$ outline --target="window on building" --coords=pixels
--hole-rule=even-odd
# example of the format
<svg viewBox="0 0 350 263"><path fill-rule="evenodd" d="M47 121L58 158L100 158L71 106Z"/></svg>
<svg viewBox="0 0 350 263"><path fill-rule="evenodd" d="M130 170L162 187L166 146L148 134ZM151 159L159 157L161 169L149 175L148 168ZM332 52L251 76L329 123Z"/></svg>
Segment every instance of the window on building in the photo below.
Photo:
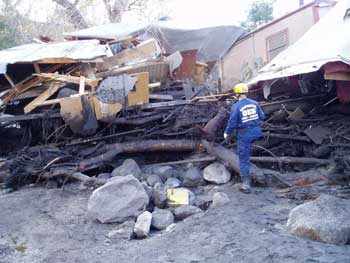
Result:
<svg viewBox="0 0 350 263"><path fill-rule="evenodd" d="M282 51L287 48L288 44L288 37L287 30L285 30L267 38L267 46L268 60L270 61L275 57Z"/></svg>

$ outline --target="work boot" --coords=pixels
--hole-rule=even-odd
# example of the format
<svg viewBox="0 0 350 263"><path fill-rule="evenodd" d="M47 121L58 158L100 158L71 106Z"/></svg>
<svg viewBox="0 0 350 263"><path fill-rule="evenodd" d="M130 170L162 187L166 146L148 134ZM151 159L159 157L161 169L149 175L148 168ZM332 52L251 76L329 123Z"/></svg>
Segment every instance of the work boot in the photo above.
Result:
<svg viewBox="0 0 350 263"><path fill-rule="evenodd" d="M251 192L251 177L249 176L243 176L241 177L242 179L242 183L243 183L241 188L240 190L245 193L248 194Z"/></svg>

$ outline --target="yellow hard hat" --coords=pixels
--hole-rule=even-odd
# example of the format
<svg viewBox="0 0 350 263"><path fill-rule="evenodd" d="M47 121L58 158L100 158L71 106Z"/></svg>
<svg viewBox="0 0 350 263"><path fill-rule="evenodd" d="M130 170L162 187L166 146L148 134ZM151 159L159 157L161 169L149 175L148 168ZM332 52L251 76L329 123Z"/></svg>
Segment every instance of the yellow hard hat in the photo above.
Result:
<svg viewBox="0 0 350 263"><path fill-rule="evenodd" d="M249 92L249 88L247 84L244 83L240 83L238 84L233 88L233 92L237 94L244 94Z"/></svg>

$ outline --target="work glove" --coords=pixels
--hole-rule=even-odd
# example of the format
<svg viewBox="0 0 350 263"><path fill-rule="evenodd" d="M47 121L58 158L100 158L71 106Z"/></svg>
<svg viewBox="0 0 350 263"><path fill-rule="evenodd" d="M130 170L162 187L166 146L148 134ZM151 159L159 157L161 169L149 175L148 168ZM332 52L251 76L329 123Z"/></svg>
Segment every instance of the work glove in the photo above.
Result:
<svg viewBox="0 0 350 263"><path fill-rule="evenodd" d="M225 140L227 139L229 135L227 133L223 133L225 134L223 135Z"/></svg>

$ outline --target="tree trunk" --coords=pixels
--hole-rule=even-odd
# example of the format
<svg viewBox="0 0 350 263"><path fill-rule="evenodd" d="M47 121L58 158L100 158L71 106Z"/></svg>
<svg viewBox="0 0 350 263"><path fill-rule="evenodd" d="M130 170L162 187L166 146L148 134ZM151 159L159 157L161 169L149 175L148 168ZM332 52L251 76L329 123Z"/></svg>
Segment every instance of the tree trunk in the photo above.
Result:
<svg viewBox="0 0 350 263"><path fill-rule="evenodd" d="M113 4L112 5L111 0L103 0L107 14L109 21L113 23L116 23L121 21L121 17L123 12L124 12L125 8L123 5L123 1L115 1L117 2Z"/></svg>
<svg viewBox="0 0 350 263"><path fill-rule="evenodd" d="M239 174L240 172L239 163L239 159L237 154L219 145L215 146L207 141L202 141L202 144L209 154L210 154L220 159L229 164L232 169L237 173ZM266 178L263 172L263 171L253 164L251 164L250 167L250 172L257 182L262 184L266 184Z"/></svg>
<svg viewBox="0 0 350 263"><path fill-rule="evenodd" d="M86 28L89 26L88 25L84 18L82 14L79 10L76 5L78 1L74 4L70 2L68 1L70 0L52 0L55 2L65 9L67 11L68 17L70 23L73 24L76 29L81 29Z"/></svg>
<svg viewBox="0 0 350 263"><path fill-rule="evenodd" d="M200 149L200 143L195 141L187 140L150 140L148 141L138 141L127 143L119 143L111 144L106 146L107 152L83 161L80 164L80 168L85 168L92 165L112 160L116 156L121 153L132 153L145 152L168 151L194 151Z"/></svg>

